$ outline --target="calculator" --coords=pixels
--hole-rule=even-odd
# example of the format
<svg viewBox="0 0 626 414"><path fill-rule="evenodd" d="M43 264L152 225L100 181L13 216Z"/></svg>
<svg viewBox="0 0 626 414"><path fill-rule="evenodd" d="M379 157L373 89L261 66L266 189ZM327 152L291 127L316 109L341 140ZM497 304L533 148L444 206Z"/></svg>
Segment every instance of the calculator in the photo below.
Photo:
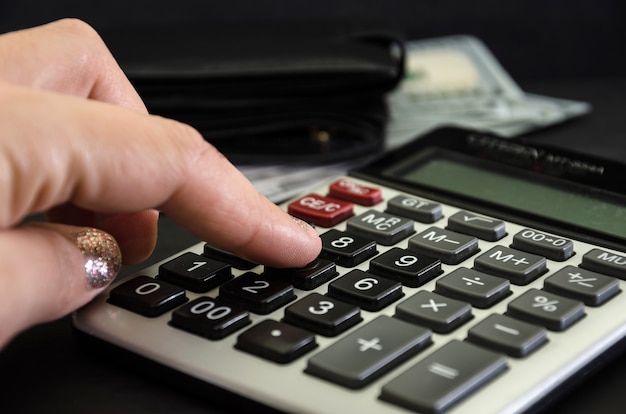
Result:
<svg viewBox="0 0 626 414"><path fill-rule="evenodd" d="M301 269L276 269L249 262L203 242L115 283L72 317L78 336L109 346L194 382L209 393L220 389L242 401L284 412L311 413L355 412L360 413L514 413L539 410L579 378L622 349L626 332L626 198L623 184L626 168L620 163L541 145L540 141L508 140L477 131L446 127L431 132L305 194L280 205L290 214L312 224L320 234L323 247L318 259Z"/></svg>

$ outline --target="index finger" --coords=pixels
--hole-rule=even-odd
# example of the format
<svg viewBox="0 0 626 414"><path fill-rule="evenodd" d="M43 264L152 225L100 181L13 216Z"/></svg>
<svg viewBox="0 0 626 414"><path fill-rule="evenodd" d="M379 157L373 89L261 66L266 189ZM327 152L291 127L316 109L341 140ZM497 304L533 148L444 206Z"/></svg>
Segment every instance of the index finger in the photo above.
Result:
<svg viewBox="0 0 626 414"><path fill-rule="evenodd" d="M194 129L178 122L100 102L10 85L0 86L0 126L3 136L13 138L0 140L0 193L8 195L0 200L0 227L6 228L16 224L26 214L33 211L45 211L54 206L69 202L88 210L106 213L127 213L156 207L203 240L258 263L284 267L303 266L315 259L322 245L316 231L291 217L256 191L250 182Z"/></svg>

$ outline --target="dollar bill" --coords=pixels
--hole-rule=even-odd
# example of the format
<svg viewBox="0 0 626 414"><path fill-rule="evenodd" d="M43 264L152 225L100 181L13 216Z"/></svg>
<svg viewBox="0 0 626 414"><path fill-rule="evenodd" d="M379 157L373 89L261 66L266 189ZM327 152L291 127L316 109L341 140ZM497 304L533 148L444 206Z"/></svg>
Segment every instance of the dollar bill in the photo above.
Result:
<svg viewBox="0 0 626 414"><path fill-rule="evenodd" d="M431 39L409 41L406 45L406 75L396 90L389 94L388 101L390 113L390 120L387 131L387 146L391 148L400 145L433 129L445 125L453 125L491 132L510 139L523 133L564 121L570 118L583 115L591 111L591 105L585 102L575 101L525 93L481 40L470 35L455 35Z"/></svg>

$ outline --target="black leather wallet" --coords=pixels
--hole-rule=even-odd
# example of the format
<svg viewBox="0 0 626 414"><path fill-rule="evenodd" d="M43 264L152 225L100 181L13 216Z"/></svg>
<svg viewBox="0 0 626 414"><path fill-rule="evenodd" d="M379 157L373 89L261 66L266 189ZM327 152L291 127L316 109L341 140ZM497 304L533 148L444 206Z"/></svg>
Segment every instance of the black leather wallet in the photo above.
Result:
<svg viewBox="0 0 626 414"><path fill-rule="evenodd" d="M147 28L124 32L103 33L103 37L151 112L185 122L197 128L205 138L235 162L290 162L301 161L324 162L371 154L382 147L387 118L386 93L395 87L403 75L404 63L403 39L400 34L382 24L308 21L304 22L176 28Z"/></svg>

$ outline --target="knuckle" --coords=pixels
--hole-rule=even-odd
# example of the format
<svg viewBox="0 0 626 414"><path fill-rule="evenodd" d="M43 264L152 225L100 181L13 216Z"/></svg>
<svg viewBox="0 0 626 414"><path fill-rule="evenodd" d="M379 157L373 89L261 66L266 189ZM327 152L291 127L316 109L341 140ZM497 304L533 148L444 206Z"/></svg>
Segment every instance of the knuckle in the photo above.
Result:
<svg viewBox="0 0 626 414"><path fill-rule="evenodd" d="M51 23L52 29L56 31L68 39L72 39L73 51L76 55L81 56L89 60L99 60L106 53L102 53L107 49L103 39L94 28L85 21L75 18L65 18Z"/></svg>
<svg viewBox="0 0 626 414"><path fill-rule="evenodd" d="M186 154L183 154L187 160L192 160L208 156L222 156L215 147L205 140L201 133L190 125L173 120L163 118L169 125L170 136L174 142L175 147Z"/></svg>
<svg viewBox="0 0 626 414"><path fill-rule="evenodd" d="M90 25L86 22L80 19L76 18L64 18L51 23L50 27L54 28L57 30L70 34L81 37L94 38L100 38L95 29Z"/></svg>

